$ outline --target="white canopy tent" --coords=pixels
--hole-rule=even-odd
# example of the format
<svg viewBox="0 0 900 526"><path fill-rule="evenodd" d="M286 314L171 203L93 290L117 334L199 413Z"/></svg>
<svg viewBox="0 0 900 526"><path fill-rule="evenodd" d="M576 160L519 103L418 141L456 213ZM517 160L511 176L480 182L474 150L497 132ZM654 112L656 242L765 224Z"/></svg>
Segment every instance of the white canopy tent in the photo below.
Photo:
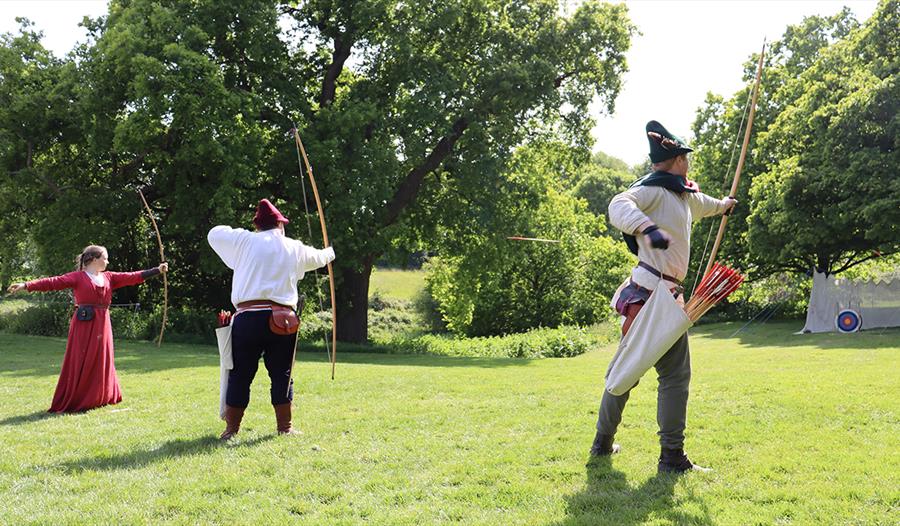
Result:
<svg viewBox="0 0 900 526"><path fill-rule="evenodd" d="M814 273L804 333L813 333L837 331L837 317L842 311L851 310L859 316L861 330L869 329L900 326L900 270L872 280L854 280L840 279L820 273Z"/></svg>

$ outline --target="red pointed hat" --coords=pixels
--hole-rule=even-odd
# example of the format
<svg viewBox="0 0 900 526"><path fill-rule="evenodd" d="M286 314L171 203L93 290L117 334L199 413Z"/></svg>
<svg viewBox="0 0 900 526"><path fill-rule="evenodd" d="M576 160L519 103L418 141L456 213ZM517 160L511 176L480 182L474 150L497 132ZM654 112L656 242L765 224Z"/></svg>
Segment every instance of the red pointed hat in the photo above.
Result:
<svg viewBox="0 0 900 526"><path fill-rule="evenodd" d="M285 223L289 223L289 220L267 199L263 199L259 202L253 222L256 226L261 228L266 227L271 227L276 226L278 222Z"/></svg>

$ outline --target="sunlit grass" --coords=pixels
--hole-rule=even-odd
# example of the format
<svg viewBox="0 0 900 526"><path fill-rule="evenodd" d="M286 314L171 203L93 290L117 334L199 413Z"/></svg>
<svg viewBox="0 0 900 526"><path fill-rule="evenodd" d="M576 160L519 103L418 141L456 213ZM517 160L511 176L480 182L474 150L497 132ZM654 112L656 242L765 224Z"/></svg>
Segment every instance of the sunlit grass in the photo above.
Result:
<svg viewBox="0 0 900 526"><path fill-rule="evenodd" d="M800 324L755 326L731 339L735 323L697 327L692 335L693 376L687 447L692 459L716 469L712 474L656 477L655 378L649 373L633 392L618 439L625 449L610 462L587 462L605 369L614 347L568 359L523 360L342 353L334 382L322 354L301 353L295 370L298 381L295 420L304 435L276 437L265 371L261 365L240 439L226 445L218 442L218 358L212 347L118 341L117 364L125 395L123 404L61 417L46 415L65 345L63 339L0 334L0 524L29 524L377 524L894 524L900 502L900 382L900 330L843 335L792 335Z"/></svg>
<svg viewBox="0 0 900 526"><path fill-rule="evenodd" d="M373 295L377 294L390 299L409 300L413 300L416 296L424 287L425 272L420 270L409 270L387 269L377 268L373 270L370 285L370 293Z"/></svg>

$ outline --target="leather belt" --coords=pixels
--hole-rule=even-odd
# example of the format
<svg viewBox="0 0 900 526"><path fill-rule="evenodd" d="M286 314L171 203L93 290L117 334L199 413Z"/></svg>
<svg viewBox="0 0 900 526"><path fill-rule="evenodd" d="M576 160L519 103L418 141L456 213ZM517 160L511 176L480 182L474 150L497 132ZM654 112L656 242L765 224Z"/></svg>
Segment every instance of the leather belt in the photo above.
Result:
<svg viewBox="0 0 900 526"><path fill-rule="evenodd" d="M672 276L662 273L658 270L643 261L639 261L638 266L646 270L655 276L674 283L679 286L683 285L682 281Z"/></svg>
<svg viewBox="0 0 900 526"><path fill-rule="evenodd" d="M276 307L287 308L293 310L293 307L288 306L277 303L269 300L251 300L249 301L241 302L237 304L238 311L245 310L253 308L267 308Z"/></svg>
<svg viewBox="0 0 900 526"><path fill-rule="evenodd" d="M685 291L682 285L677 285L669 291L673 292L673 297L677 298L681 294ZM638 289L645 291L649 294L652 294L653 291L639 285L629 278L630 285Z"/></svg>

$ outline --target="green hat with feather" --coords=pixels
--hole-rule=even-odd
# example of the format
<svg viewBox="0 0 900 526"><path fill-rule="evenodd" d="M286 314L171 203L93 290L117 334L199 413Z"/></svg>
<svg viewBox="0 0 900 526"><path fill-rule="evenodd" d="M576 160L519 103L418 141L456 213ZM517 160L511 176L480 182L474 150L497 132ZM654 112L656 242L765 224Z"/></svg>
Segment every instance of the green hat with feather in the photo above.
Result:
<svg viewBox="0 0 900 526"><path fill-rule="evenodd" d="M694 151L682 139L671 133L657 121L651 119L646 126L646 131L650 149L649 155L651 162L657 163Z"/></svg>

